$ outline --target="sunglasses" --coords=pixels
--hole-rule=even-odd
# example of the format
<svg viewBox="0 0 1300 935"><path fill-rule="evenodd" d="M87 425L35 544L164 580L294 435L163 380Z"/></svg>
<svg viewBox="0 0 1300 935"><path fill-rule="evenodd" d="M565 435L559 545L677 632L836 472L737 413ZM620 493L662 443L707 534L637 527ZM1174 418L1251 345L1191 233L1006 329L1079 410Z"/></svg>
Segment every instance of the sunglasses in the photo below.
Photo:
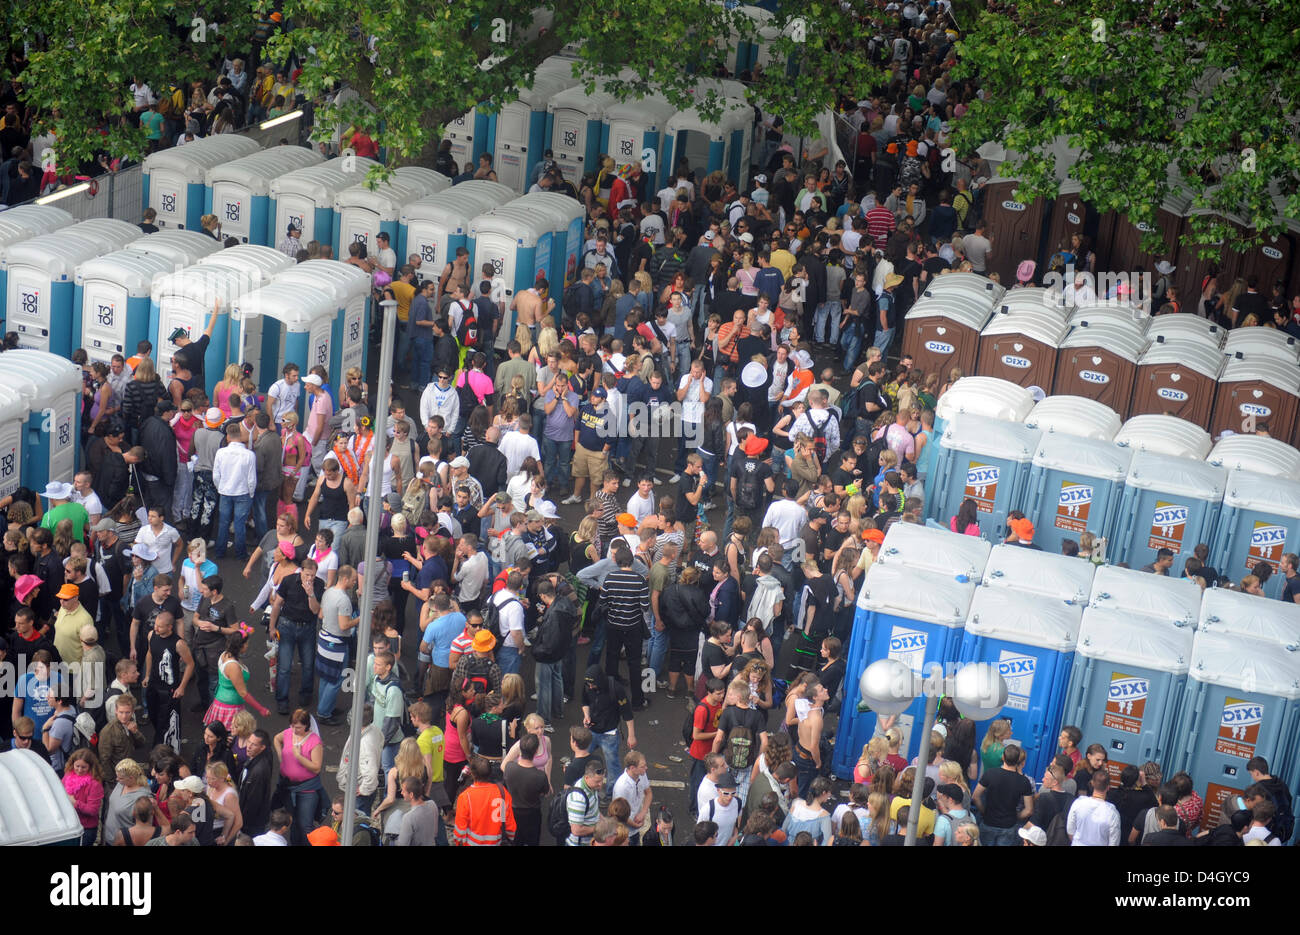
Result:
<svg viewBox="0 0 1300 935"><path fill-rule="evenodd" d="M32 742L34 738L34 734L21 735L15 734L15 739L26 742Z"/></svg>

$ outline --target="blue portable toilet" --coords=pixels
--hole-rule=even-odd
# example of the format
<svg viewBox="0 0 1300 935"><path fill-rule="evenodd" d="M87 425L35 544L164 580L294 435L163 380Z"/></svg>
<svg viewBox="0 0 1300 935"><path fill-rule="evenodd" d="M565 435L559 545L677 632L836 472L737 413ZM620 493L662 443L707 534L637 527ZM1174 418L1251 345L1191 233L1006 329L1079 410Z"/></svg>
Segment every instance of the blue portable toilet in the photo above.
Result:
<svg viewBox="0 0 1300 935"><path fill-rule="evenodd" d="M1228 472L1222 508L1210 549L1210 563L1219 573L1232 580L1251 572L1256 564L1262 561L1270 565L1274 573L1263 586L1268 597L1276 598L1281 594L1283 576L1278 574L1281 555L1295 551L1300 538L1300 482L1291 479L1238 470Z"/></svg>
<svg viewBox="0 0 1300 935"><path fill-rule="evenodd" d="M1139 767L1148 760L1168 764L1190 663L1195 630L1191 622L1150 616L1120 609L1090 606L1084 610L1060 725L1078 726L1089 743L1101 743L1106 749L1113 786L1125 765Z"/></svg>
<svg viewBox="0 0 1300 935"><path fill-rule="evenodd" d="M832 764L837 775L850 776L863 748L875 733L877 717L871 712L858 712L859 680L867 665L882 658L895 658L911 668L918 675L928 675L932 664L939 663L947 672L958 659L962 631L975 589L973 580L959 581L952 576L896 564L869 568L860 592L848 653L842 705ZM900 751L909 761L919 749L919 736L914 730L924 715L924 698L918 698L896 721L905 738Z"/></svg>
<svg viewBox="0 0 1300 935"><path fill-rule="evenodd" d="M695 107L680 111L669 119L665 128L661 160L664 165L674 166L685 157L696 172L710 173L720 169L739 184L743 183L743 173L748 170L752 144L753 112L749 105L727 98L723 103L723 112L717 121L705 119Z"/></svg>
<svg viewBox="0 0 1300 935"><path fill-rule="evenodd" d="M653 95L642 98L615 102L606 108L605 117L608 129L608 145L605 151L614 159L616 170L632 164L641 164L647 178L646 191L651 194L659 189L658 179L666 179L673 174L674 166L661 164L663 136L668 120L676 113L676 108L661 97Z"/></svg>
<svg viewBox="0 0 1300 935"><path fill-rule="evenodd" d="M49 205L33 205L17 205L0 213L0 254L10 245L67 227L75 223L72 215L62 209ZM0 298L7 297L6 276L2 264L0 264Z"/></svg>
<svg viewBox="0 0 1300 935"><path fill-rule="evenodd" d="M30 408L25 398L17 389L0 385L0 497L10 496L25 482L22 473Z"/></svg>
<svg viewBox="0 0 1300 935"><path fill-rule="evenodd" d="M991 546L985 538L957 534L947 530L910 523L893 523L889 527L874 564L904 566L910 568L918 568L952 576L965 576L970 580L978 582L989 558Z"/></svg>
<svg viewBox="0 0 1300 935"><path fill-rule="evenodd" d="M1239 470L1292 480L1300 481L1300 451L1275 438L1255 435L1231 435L1219 439L1206 459L1208 463L1222 467L1227 471Z"/></svg>
<svg viewBox="0 0 1300 935"><path fill-rule="evenodd" d="M547 217L552 225L551 271L548 277L551 287L551 295L556 301L556 316L560 314L564 289L576 280L580 261L584 252L584 227L585 213L581 203L569 197L551 192L540 192L524 196L512 202L512 206L539 213Z"/></svg>
<svg viewBox="0 0 1300 935"><path fill-rule="evenodd" d="M1046 551L1029 549L1013 544L1000 544L992 547L985 565L981 583L985 587L1010 588L1019 592L1040 595L1062 602L1084 606L1089 602L1096 568L1091 562Z"/></svg>
<svg viewBox="0 0 1300 935"><path fill-rule="evenodd" d="M148 339L152 285L155 280L174 271L173 264L162 256L137 252L129 248L86 261L78 266L75 273L74 302L80 310L81 331L73 338L77 345L85 349L91 362L109 363L114 354L132 357L139 341Z"/></svg>
<svg viewBox="0 0 1300 935"><path fill-rule="evenodd" d="M293 171L322 163L324 158L317 150L299 146L278 145L208 169L205 181L205 212L215 214L220 222L223 238L234 237L243 242L275 247L284 236L285 228L276 229L271 209L270 184L274 179Z"/></svg>
<svg viewBox="0 0 1300 935"><path fill-rule="evenodd" d="M264 393L280 377L282 368L289 363L297 363L303 376L314 366L323 366L329 374L337 373L342 349L334 344L335 325L340 315L336 297L330 291L311 288L300 283L274 280L266 286L244 293L231 305L231 319L235 326L231 342L231 360L254 364L252 378ZM304 393L299 398L299 417L301 412Z"/></svg>
<svg viewBox="0 0 1300 935"><path fill-rule="evenodd" d="M472 108L465 113L449 121L443 130L442 140L450 142L450 155L462 172L476 169L479 154L486 152L490 154L493 150L492 128L494 116L480 106Z"/></svg>
<svg viewBox="0 0 1300 935"><path fill-rule="evenodd" d="M373 159L352 156L333 159L324 163L296 170L272 179L269 188L271 228L279 238L291 223L301 229L301 241L305 244L314 240L323 244L333 244L336 198L339 193L362 182L372 166L379 165Z"/></svg>
<svg viewBox="0 0 1300 935"><path fill-rule="evenodd" d="M480 269L484 263L491 263L497 276L505 282L505 310L495 343L496 349L503 350L514 337L516 314L510 307L515 293L532 287L538 279L549 277L551 269L552 229L550 222L534 212L506 205L474 218L470 223L469 236L474 245L473 268Z"/></svg>
<svg viewBox="0 0 1300 935"><path fill-rule="evenodd" d="M51 352L68 359L81 332L81 310L75 301L75 274L77 266L91 259L121 249L143 235L138 226L122 221L102 218L82 222L56 232L16 243L0 251L0 266L6 273L6 301L5 330L18 332L19 346Z"/></svg>
<svg viewBox="0 0 1300 935"><path fill-rule="evenodd" d="M403 206L399 219L398 254L401 264L412 254L420 255L422 271L437 276L445 264L453 260L459 247L469 247L469 223L475 217L507 203L517 196L507 187L499 183L483 180L471 180Z"/></svg>
<svg viewBox="0 0 1300 935"><path fill-rule="evenodd" d="M40 492L50 481L71 482L79 464L82 382L81 368L64 357L43 351L21 348L0 355L0 384L16 392L27 406L26 437L21 453L21 475L23 485ZM0 469L3 464L3 452L0 452Z"/></svg>
<svg viewBox="0 0 1300 935"><path fill-rule="evenodd" d="M1002 421L1023 422L1036 404L1033 394L1027 389L1009 381L994 377L964 376L956 381L938 400L935 407L935 433L941 436L949 420L955 415L964 413Z"/></svg>
<svg viewBox="0 0 1300 935"><path fill-rule="evenodd" d="M132 242L127 248L130 252L140 254L160 257L168 262L172 272L194 264L206 257L222 249L221 243L205 234L196 231L180 230L165 230L146 235Z"/></svg>
<svg viewBox="0 0 1300 935"><path fill-rule="evenodd" d="M335 200L335 212L332 242L335 256L341 259L346 256L350 245L355 242L365 244L369 254L376 249L376 236L381 232L387 232L394 250L398 244L398 226L401 211L404 205L436 192L450 187L450 178L421 167L404 167L393 171L393 176L373 190L360 183L338 193Z"/></svg>
<svg viewBox="0 0 1300 935"><path fill-rule="evenodd" d="M617 101L613 95L598 89L589 95L584 86L568 87L552 96L547 106L550 144L554 159L565 178L578 188L584 173L599 171L599 154L606 152L607 130L605 123L605 109Z"/></svg>
<svg viewBox="0 0 1300 935"><path fill-rule="evenodd" d="M1293 782L1295 737L1300 734L1300 652L1269 640L1215 630L1198 631L1193 645L1190 671L1184 692L1170 769L1186 771L1193 777L1204 800L1203 827L1213 827L1220 821L1226 800L1243 792L1253 781L1246 768L1249 760L1256 755L1266 757L1274 774Z"/></svg>
<svg viewBox="0 0 1300 935"><path fill-rule="evenodd" d="M542 71L541 66L528 86L517 89L517 98L503 105L499 111L490 117L491 152L494 156L494 167L499 181L517 194L523 194L531 187L533 170L550 145L551 131L548 104L552 98L575 85L577 81L569 73L556 70Z"/></svg>
<svg viewBox="0 0 1300 935"><path fill-rule="evenodd" d="M1111 408L1094 400L1079 396L1057 395L1047 397L1038 402L1024 420L1026 425L1039 429L1045 433L1056 433L1108 442L1112 442L1122 427L1122 422L1118 414Z"/></svg>
<svg viewBox="0 0 1300 935"><path fill-rule="evenodd" d="M1147 452L1177 457L1204 460L1210 453L1213 443L1209 434L1199 425L1172 415L1156 414L1137 415L1126 421L1114 438L1115 443L1138 452Z"/></svg>
<svg viewBox="0 0 1300 935"><path fill-rule="evenodd" d="M1082 533L1090 530L1109 537L1116 525L1123 485L1133 456L1132 452L1111 442L1048 431L1043 435L1034 456L1024 499L1023 511L1034 524L1034 544L1047 551L1058 553L1065 538L1077 540Z"/></svg>
<svg viewBox="0 0 1300 935"><path fill-rule="evenodd" d="M145 157L142 167L142 209L153 208L157 215L155 223L159 228L200 230L206 202L206 173L211 169L259 151L262 147L252 138L231 134L213 134L182 146L160 150Z"/></svg>
<svg viewBox="0 0 1300 935"><path fill-rule="evenodd" d="M336 352L331 358L332 363L327 369L336 395L344 382L343 373L355 366L365 374L369 343L368 339L371 309L371 278L365 272L352 265L334 260L308 260L289 268L275 277L273 281L329 292L337 307L331 349Z"/></svg>
<svg viewBox="0 0 1300 935"><path fill-rule="evenodd" d="M1143 615L1165 620L1182 627L1193 627L1199 618L1202 590L1189 579L1151 574L1133 569L1125 569L1112 565L1098 566L1094 579L1089 605L1123 613Z"/></svg>
<svg viewBox="0 0 1300 935"><path fill-rule="evenodd" d="M961 414L950 419L938 441L937 455L927 484L930 496L925 515L946 527L967 496L976 502L981 531L990 541L1005 538L1007 512L1021 507L1032 459L1042 433L1019 422L1009 422L972 415Z"/></svg>
<svg viewBox="0 0 1300 935"><path fill-rule="evenodd" d="M976 588L962 639L959 659L960 663L983 662L996 665L1008 688L1008 700L998 717L1010 720L1013 734L1026 754L1025 771L1028 776L1040 776L1056 752L1056 742L1084 606L1012 587Z"/></svg>
<svg viewBox="0 0 1300 935"><path fill-rule="evenodd" d="M1223 469L1198 460L1138 450L1133 456L1126 479L1108 555L1114 561L1140 567L1154 560L1155 550L1168 547L1177 554L1188 552L1198 543L1210 541L1214 525L1221 509L1227 476Z"/></svg>

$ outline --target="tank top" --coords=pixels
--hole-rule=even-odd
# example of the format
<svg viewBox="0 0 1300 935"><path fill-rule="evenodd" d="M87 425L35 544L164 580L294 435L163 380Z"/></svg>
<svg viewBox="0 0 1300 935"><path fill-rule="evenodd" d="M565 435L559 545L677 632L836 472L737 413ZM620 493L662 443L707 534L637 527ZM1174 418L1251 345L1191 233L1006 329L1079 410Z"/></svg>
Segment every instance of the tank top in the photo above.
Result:
<svg viewBox="0 0 1300 935"><path fill-rule="evenodd" d="M461 706L457 706L447 713L445 720L446 724L444 734L444 763L462 763L467 761L467 756L461 745L459 732L453 718L456 710L462 710Z"/></svg>
<svg viewBox="0 0 1300 935"><path fill-rule="evenodd" d="M320 519L325 520L346 521L349 508L348 499L344 486L343 478L340 474L338 485L332 488L327 480L323 483L319 502L320 512Z"/></svg>
<svg viewBox="0 0 1300 935"><path fill-rule="evenodd" d="M218 670L218 682L214 700L220 703L228 705L242 705L243 700L226 674L226 668L229 662L235 660L227 654L223 653ZM246 682L248 677L248 669L243 664L239 663L240 668Z"/></svg>
<svg viewBox="0 0 1300 935"><path fill-rule="evenodd" d="M179 634L174 630L170 637L161 637L155 632L150 634L147 647L152 655L152 666L151 679L155 685L164 685L173 689L180 684L180 662L176 647L180 640Z"/></svg>

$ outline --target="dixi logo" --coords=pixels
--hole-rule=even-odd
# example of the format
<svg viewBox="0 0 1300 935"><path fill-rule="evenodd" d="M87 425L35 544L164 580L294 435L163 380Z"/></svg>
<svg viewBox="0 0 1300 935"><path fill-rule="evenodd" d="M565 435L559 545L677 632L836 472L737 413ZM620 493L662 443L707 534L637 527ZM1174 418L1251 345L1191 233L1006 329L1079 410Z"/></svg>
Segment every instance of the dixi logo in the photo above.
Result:
<svg viewBox="0 0 1300 935"><path fill-rule="evenodd" d="M1031 361L1023 357L1012 355L1003 355L1002 362L1007 366L1019 369L1027 369L1032 366Z"/></svg>
<svg viewBox="0 0 1300 935"><path fill-rule="evenodd" d="M1249 403L1243 403L1238 406L1240 411L1243 416L1253 416L1257 418L1265 418L1271 415L1271 409L1265 406Z"/></svg>
<svg viewBox="0 0 1300 935"><path fill-rule="evenodd" d="M1285 544L1286 538L1286 528L1278 526L1259 526L1254 529L1251 536L1251 547L1264 546L1279 543Z"/></svg>
<svg viewBox="0 0 1300 935"><path fill-rule="evenodd" d="M1159 387L1156 392L1157 396L1168 401L1175 402L1184 402L1189 398L1186 392L1169 387Z"/></svg>
<svg viewBox="0 0 1300 935"><path fill-rule="evenodd" d="M927 645L927 634L917 631L903 631L890 638L890 651L912 651L925 649Z"/></svg>
<svg viewBox="0 0 1300 935"><path fill-rule="evenodd" d="M1110 378L1107 374L1096 371L1088 370L1082 370L1078 375L1086 382L1101 385L1109 383Z"/></svg>
<svg viewBox="0 0 1300 935"><path fill-rule="evenodd" d="M1034 674L1036 670L1036 659L1028 656L1019 656L1004 659L999 662L999 673L1005 678L1011 678Z"/></svg>
<svg viewBox="0 0 1300 935"><path fill-rule="evenodd" d="M984 467L969 469L967 473L967 485L972 487L977 486L986 486L998 483L1000 473L999 468L992 466L986 466Z"/></svg>
<svg viewBox="0 0 1300 935"><path fill-rule="evenodd" d="M1113 701L1133 701L1147 697L1149 689L1148 679L1129 677L1112 680L1108 692L1109 699Z"/></svg>
<svg viewBox="0 0 1300 935"><path fill-rule="evenodd" d="M954 351L954 347L949 344L937 341L928 341L925 345L926 350L936 354L951 355Z"/></svg>
<svg viewBox="0 0 1300 935"><path fill-rule="evenodd" d="M1183 525L1186 521L1188 516L1188 509L1184 506L1171 506L1157 509L1153 513L1152 525L1162 527Z"/></svg>

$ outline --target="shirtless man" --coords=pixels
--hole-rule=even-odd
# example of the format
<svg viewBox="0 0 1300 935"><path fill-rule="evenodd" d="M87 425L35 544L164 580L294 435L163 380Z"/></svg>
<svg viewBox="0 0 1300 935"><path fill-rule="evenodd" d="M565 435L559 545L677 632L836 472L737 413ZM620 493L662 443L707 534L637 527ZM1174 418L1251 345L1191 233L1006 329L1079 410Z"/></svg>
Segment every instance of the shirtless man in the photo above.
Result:
<svg viewBox="0 0 1300 935"><path fill-rule="evenodd" d="M470 276L469 255L468 250L464 247L459 247L453 260L445 265L439 280L439 295L445 298L444 305L455 287L459 287L463 292L468 290Z"/></svg>
<svg viewBox="0 0 1300 935"><path fill-rule="evenodd" d="M806 717L798 724L798 744L795 751L795 761L797 769L799 792L800 797L806 798L809 786L814 778L820 773L822 766L820 744L823 728L823 708L830 695L822 683L818 682L807 689L806 696L812 705Z"/></svg>
<svg viewBox="0 0 1300 935"><path fill-rule="evenodd" d="M532 343L536 344L541 316L552 314L555 306L555 300L546 297L550 284L544 279L538 279L533 287L517 292L510 309L516 312L516 327L523 326L529 329Z"/></svg>

